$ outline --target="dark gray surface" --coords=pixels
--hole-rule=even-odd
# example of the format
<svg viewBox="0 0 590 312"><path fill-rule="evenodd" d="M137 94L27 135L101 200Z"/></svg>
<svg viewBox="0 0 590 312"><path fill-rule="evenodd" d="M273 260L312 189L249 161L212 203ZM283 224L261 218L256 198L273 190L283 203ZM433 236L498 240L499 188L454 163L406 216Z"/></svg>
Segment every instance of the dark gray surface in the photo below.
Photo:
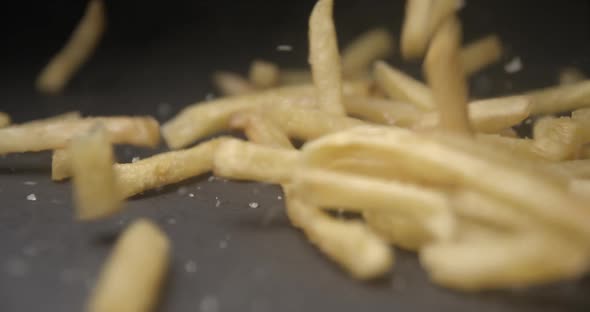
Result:
<svg viewBox="0 0 590 312"><path fill-rule="evenodd" d="M130 222L139 217L147 217L157 222L174 243L172 265L160 311L205 311L203 302L217 301L219 311L584 311L590 306L588 278L527 291L519 290L478 294L461 294L431 285L413 254L398 252L395 270L391 277L374 283L363 283L352 280L310 246L300 232L289 226L283 212L279 188L267 185L210 180L205 176L130 200L124 212L110 219L92 223L74 223L69 183L52 183L49 178L50 158L48 153L5 156L0 162L0 311L81 311L90 289L118 233ZM54 51L75 19L67 19L59 25L54 22L67 14L48 6L35 14L52 17L24 30L4 52L0 74L0 109L10 113L19 121L51 115L77 108L86 114L152 114L164 121L185 105L204 98L212 90L208 78L213 69L234 69L244 72L251 58L263 57L288 66L305 65L305 27L311 1L290 5L257 1L241 4L230 1L219 1L225 12L214 8L214 2L180 1L164 10L154 1L145 1L145 6L111 3L111 22L109 31L96 55L72 82L63 95L51 98L36 95L31 84L39 68ZM480 96L498 95L552 84L560 66L575 64L588 71L590 49L589 38L588 5L587 1L568 1L560 6L551 1L519 1L519 6L507 1L469 1L464 17L467 41L495 30L504 38L509 48L505 60L517 55L523 59L524 70L514 75L506 75L499 65L473 78L474 94ZM398 35L401 13L401 1L345 1L337 1L336 15L341 43L373 25L387 25ZM118 148L119 161L130 161L133 156L147 156L158 151ZM290 54L275 51L277 44L292 44L295 50ZM417 75L419 67L415 64L403 66ZM68 12L75 14L80 8L73 5ZM255 210L248 206L251 201L260 204ZM27 200L28 194L35 194L36 201ZM271 17L276 11L281 18ZM402 64L396 57L393 64Z"/></svg>

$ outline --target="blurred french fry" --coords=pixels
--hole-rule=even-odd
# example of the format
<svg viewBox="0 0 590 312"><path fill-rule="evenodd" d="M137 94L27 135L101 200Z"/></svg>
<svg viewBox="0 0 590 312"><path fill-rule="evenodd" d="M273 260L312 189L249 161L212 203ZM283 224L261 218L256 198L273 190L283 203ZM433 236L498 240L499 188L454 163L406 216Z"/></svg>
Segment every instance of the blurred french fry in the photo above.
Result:
<svg viewBox="0 0 590 312"><path fill-rule="evenodd" d="M590 160L586 159L581 160L576 160L559 162L549 163L547 165L549 168L565 175L572 178L581 179L590 179Z"/></svg>
<svg viewBox="0 0 590 312"><path fill-rule="evenodd" d="M448 287L465 291L473 291L498 288L527 286L572 278L586 272L588 268L588 256L585 250L571 241L556 238L540 233L533 233L510 237L502 237L459 243L443 242L427 246L420 251L420 262L435 283Z"/></svg>
<svg viewBox="0 0 590 312"><path fill-rule="evenodd" d="M52 171L52 175L51 177L53 181L60 181L69 178L71 175L71 159L70 154L67 149L57 149L53 151L52 158L52 163L51 167Z"/></svg>
<svg viewBox="0 0 590 312"><path fill-rule="evenodd" d="M559 84L562 85L569 85L577 83L587 79L586 75L579 69L574 67L565 67L560 71L559 76Z"/></svg>
<svg viewBox="0 0 590 312"><path fill-rule="evenodd" d="M3 112L0 112L0 128L3 128L11 124L11 119L9 115Z"/></svg>
<svg viewBox="0 0 590 312"><path fill-rule="evenodd" d="M393 125L404 127L412 125L422 119L423 112L410 104L373 97L363 96L348 96L344 98L344 103L347 113L348 114L375 123Z"/></svg>
<svg viewBox="0 0 590 312"><path fill-rule="evenodd" d="M40 73L36 82L36 86L39 91L49 94L59 93L76 72L89 58L98 44L106 27L105 8L102 0L89 0L85 12L79 23L66 44L51 60Z"/></svg>
<svg viewBox="0 0 590 312"><path fill-rule="evenodd" d="M531 98L532 104L532 114L552 114L562 112L570 111L590 106L590 80L585 80L573 84L547 88L535 91L529 92L526 94Z"/></svg>
<svg viewBox="0 0 590 312"><path fill-rule="evenodd" d="M256 60L252 62L249 73L249 81L256 87L260 89L266 89L278 85L280 76L280 71L277 65L266 61L260 60Z"/></svg>
<svg viewBox="0 0 590 312"><path fill-rule="evenodd" d="M590 179L572 179L571 181L570 179L569 189L571 193L584 198L586 199L590 199Z"/></svg>
<svg viewBox="0 0 590 312"><path fill-rule="evenodd" d="M89 220L101 218L109 216L116 212L121 208L122 204L118 189L115 173L113 169L114 158L109 136L105 129L99 124L87 134L74 138L68 146L68 152L70 156L74 195L76 217L81 220Z"/></svg>
<svg viewBox="0 0 590 312"><path fill-rule="evenodd" d="M349 77L365 77L370 71L374 62L387 57L393 52L394 43L391 34L386 30L382 28L376 28L362 34L358 37L345 48L342 53L342 68L344 76Z"/></svg>
<svg viewBox="0 0 590 312"><path fill-rule="evenodd" d="M564 118L545 117L537 120L533 129L534 146L544 157L550 160L559 161L573 159L576 155L580 147L583 143L581 133L581 128L578 123L569 118L563 117Z"/></svg>
<svg viewBox="0 0 590 312"><path fill-rule="evenodd" d="M548 161L547 157L539 150L534 146L534 140L508 137L492 134L479 134L475 137L477 141L484 144L496 147L506 152L511 153L516 158L526 159L530 161Z"/></svg>
<svg viewBox="0 0 590 312"><path fill-rule="evenodd" d="M426 85L421 82L390 66L386 62L378 61L375 65L374 72L376 83L391 99L402 101L412 104L423 110L432 110L436 108L431 90Z"/></svg>
<svg viewBox="0 0 590 312"><path fill-rule="evenodd" d="M366 124L366 123L360 120L348 117L335 115L316 109L309 109L297 107L290 105L285 105L276 103L264 107L261 111L262 116L273 122L283 130L290 137L303 140L311 140L323 136L323 135Z"/></svg>
<svg viewBox="0 0 590 312"><path fill-rule="evenodd" d="M462 38L460 22L455 18L451 18L443 24L436 33L428 50L424 63L424 69L434 100L436 103L439 116L439 128L458 133L469 134L471 130L467 109L468 91L467 84L459 51Z"/></svg>
<svg viewBox="0 0 590 312"><path fill-rule="evenodd" d="M152 311L158 301L160 289L164 281L168 268L169 263L170 243L164 233L152 222L144 219L140 219L131 224L122 234L105 264L87 305L86 311L91 312L143 312Z"/></svg>
<svg viewBox="0 0 590 312"><path fill-rule="evenodd" d="M486 133L497 133L513 126L517 125L524 120L530 115L530 102L528 98L524 97L507 97L505 98L499 98L473 101L467 105L469 122L475 131ZM421 119L412 126L416 129L428 129L435 128L439 122L439 114L436 112L431 112L423 115Z"/></svg>
<svg viewBox="0 0 590 312"><path fill-rule="evenodd" d="M35 121L27 124L11 126L0 129L0 154L23 152L29 152L63 148L65 147L72 137L89 131L92 127L98 123L103 125L108 135L110 141L114 144L122 143L142 146L155 147L159 142L159 125L157 121L151 117L130 117L119 116L115 117L101 117L78 119L69 119L65 120L61 119L53 120Z"/></svg>
<svg viewBox="0 0 590 312"><path fill-rule="evenodd" d="M490 35L467 45L461 51L461 57L464 70L466 76L469 76L498 61L502 53L502 45L498 35Z"/></svg>
<svg viewBox="0 0 590 312"><path fill-rule="evenodd" d="M379 235L390 243L407 250L416 251L432 241L434 236L417 220L396 214L376 212L364 212L363 216L369 227Z"/></svg>
<svg viewBox="0 0 590 312"><path fill-rule="evenodd" d="M19 124L17 125L20 126L38 126L46 124L53 124L54 122L61 121L68 121L80 119L82 118L80 112L76 111L71 111L65 113L52 116L46 118L38 119Z"/></svg>
<svg viewBox="0 0 590 312"><path fill-rule="evenodd" d="M405 14L402 27L401 38L401 51L404 59L414 59L423 56L428 44L430 26L429 21L432 1L428 0L406 0Z"/></svg>
<svg viewBox="0 0 590 312"><path fill-rule="evenodd" d="M230 122L231 127L243 130L248 140L263 145L273 147L290 149L294 148L286 133L272 121L263 117L261 114L254 112L240 112L233 116Z"/></svg>
<svg viewBox="0 0 590 312"><path fill-rule="evenodd" d="M572 112L571 119L578 125L580 138L583 143L590 143L590 108L585 108L583 109L579 109Z"/></svg>
<svg viewBox="0 0 590 312"><path fill-rule="evenodd" d="M225 141L218 146L213 159L213 173L218 176L241 180L250 180L269 183L284 183L289 182L294 171L297 170L300 156L300 152L293 150L269 147L251 143L236 139L231 139Z"/></svg>
<svg viewBox="0 0 590 312"><path fill-rule="evenodd" d="M306 200L312 204L324 208L336 208L359 212L365 212L369 211L399 214L403 216L413 218L422 224L436 239L449 239L453 236L454 221L446 194L442 192L410 184L393 181L388 181L319 169L303 169L297 173L293 179L299 193L304 195Z"/></svg>
<svg viewBox="0 0 590 312"><path fill-rule="evenodd" d="M191 148L163 153L147 158L145 158L133 163L115 164L114 168L116 175L121 195L125 198L133 196L148 190L175 183L204 174L212 170L215 151L221 143L229 139L224 137L220 137L202 143Z"/></svg>
<svg viewBox="0 0 590 312"><path fill-rule="evenodd" d="M345 113L342 101L342 76L340 55L339 54L336 33L333 20L333 0L319 0L316 3L309 19L309 59L314 83L316 90L318 107L328 113L339 115L344 115Z"/></svg>
<svg viewBox="0 0 590 312"><path fill-rule="evenodd" d="M300 197L287 193L286 200L287 212L290 218L305 234L309 240L313 244L355 278L365 280L380 277L390 271L394 263L394 254L385 241L369 229L362 223L358 221L346 221L333 219L318 209L304 202Z"/></svg>
<svg viewBox="0 0 590 312"><path fill-rule="evenodd" d="M247 79L238 74L232 72L222 71L218 71L213 74L213 81L216 87L223 95L228 96L232 96L243 95L248 93L252 93L255 89L254 85L250 83Z"/></svg>

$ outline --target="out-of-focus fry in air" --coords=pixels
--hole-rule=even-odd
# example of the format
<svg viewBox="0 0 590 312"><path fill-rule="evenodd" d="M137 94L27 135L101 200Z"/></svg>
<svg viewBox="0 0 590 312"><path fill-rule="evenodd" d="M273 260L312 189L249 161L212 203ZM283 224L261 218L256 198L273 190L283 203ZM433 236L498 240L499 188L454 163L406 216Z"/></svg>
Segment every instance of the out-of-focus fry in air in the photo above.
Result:
<svg viewBox="0 0 590 312"><path fill-rule="evenodd" d="M316 94L319 108L331 114L344 115L345 111L342 102L342 75L340 58L335 28L333 18L333 0L319 0L314 7L309 20L309 58L314 84L316 87Z"/></svg>
<svg viewBox="0 0 590 312"><path fill-rule="evenodd" d="M133 196L148 190L175 183L212 171L214 154L220 143L228 139L222 137L207 141L188 149L168 152L145 158L133 163L117 164L114 167L121 195L125 198Z"/></svg>
<svg viewBox="0 0 590 312"><path fill-rule="evenodd" d="M75 73L88 59L94 51L100 40L104 31L106 25L105 10L103 0L89 0L84 15L79 22L65 46L55 55L38 76L36 83L38 90L44 93L51 94L60 92Z"/></svg>
<svg viewBox="0 0 590 312"><path fill-rule="evenodd" d="M439 128L453 132L467 134L471 132L471 128L467 110L468 90L459 49L462 39L461 26L459 22L456 18L451 18L445 22L435 34L426 56L424 64L424 70L436 104L439 117Z"/></svg>
<svg viewBox="0 0 590 312"><path fill-rule="evenodd" d="M469 44L464 47L461 52L461 57L463 64L464 71L466 76L469 76L494 63L498 61L502 54L502 45L498 35L490 35L486 37Z"/></svg>
<svg viewBox="0 0 590 312"><path fill-rule="evenodd" d="M114 159L112 147L109 139L108 132L100 124L91 129L89 133L73 139L69 145L67 150L70 155L71 167L76 213L77 218L81 220L89 220L101 218L109 216L118 211L122 207L121 199L115 174L113 167Z"/></svg>
<svg viewBox="0 0 590 312"><path fill-rule="evenodd" d="M432 37L436 32L441 25L459 9L459 0L436 0L431 2L430 15L429 20L428 37Z"/></svg>
<svg viewBox="0 0 590 312"><path fill-rule="evenodd" d="M344 99L344 103L347 113L352 116L358 117L364 120L380 124L396 125L397 126L406 127L414 124L422 119L423 114L424 113L413 105L401 102L373 97L363 96L346 96Z"/></svg>
<svg viewBox="0 0 590 312"><path fill-rule="evenodd" d="M3 112L0 112L0 128L6 127L6 126L10 125L11 121L11 119L9 115Z"/></svg>
<svg viewBox="0 0 590 312"><path fill-rule="evenodd" d="M558 239L541 233L533 233L510 237L500 237L461 243L444 242L427 246L420 251L420 262L429 273L432 280L438 284L452 288L467 291L472 291L505 287L518 287L542 284L552 281L569 279L586 272L588 268L588 257L585 250L573 242L562 239Z"/></svg>
<svg viewBox="0 0 590 312"><path fill-rule="evenodd" d="M377 85L393 100L398 100L413 104L419 108L425 110L432 110L436 108L431 91L426 85L419 81L390 66L386 62L378 61L375 66L374 73Z"/></svg>
<svg viewBox="0 0 590 312"><path fill-rule="evenodd" d="M428 44L429 36L429 24L431 5L431 0L407 0L406 3L404 20L403 22L401 36L401 52L404 59L414 59L423 56Z"/></svg>
<svg viewBox="0 0 590 312"><path fill-rule="evenodd" d="M164 233L153 222L143 219L134 222L126 229L118 240L110 256L103 267L102 272L88 302L86 311L91 312L145 312L152 311L158 301L160 288L163 283L169 264L170 243Z"/></svg>
<svg viewBox="0 0 590 312"><path fill-rule="evenodd" d="M368 226L384 239L398 247L408 250L417 251L422 247L434 240L432 234L424 227L423 223L411 218L397 214L376 212L364 212L363 216Z"/></svg>
<svg viewBox="0 0 590 312"><path fill-rule="evenodd" d="M238 74L232 72L222 71L218 71L213 74L213 81L218 90L224 95L229 96L233 96L246 94L255 91L255 86L249 81L245 78Z"/></svg>
<svg viewBox="0 0 590 312"><path fill-rule="evenodd" d="M268 146L273 147L290 149L294 148L286 133L277 125L273 121L263 117L261 114L254 112L247 112L239 112L231 118L230 125L233 128L242 129L249 141Z"/></svg>
<svg viewBox="0 0 590 312"><path fill-rule="evenodd" d="M342 53L342 70L345 77L364 77L369 74L373 64L375 61L386 58L393 52L394 44L391 34L386 30L382 28L377 28L362 34L347 46Z"/></svg>
<svg viewBox="0 0 590 312"><path fill-rule="evenodd" d="M256 60L252 62L249 73L249 79L252 84L256 87L260 89L266 89L278 85L280 76L280 71L277 65L266 61L260 60Z"/></svg>
<svg viewBox="0 0 590 312"><path fill-rule="evenodd" d="M559 73L559 79L558 81L560 85L569 85L577 83L587 79L587 77L579 68L571 67L566 67L562 69L561 69Z"/></svg>
<svg viewBox="0 0 590 312"><path fill-rule="evenodd" d="M41 121L12 126L0 129L0 154L23 152L29 152L63 148L65 147L72 137L86 132L98 123L101 123L104 127L111 143L116 144L122 143L140 146L155 147L159 142L159 125L157 121L151 117L124 117L101 117L67 120L49 120Z"/></svg>
<svg viewBox="0 0 590 312"><path fill-rule="evenodd" d="M213 171L218 176L241 180L250 180L269 183L284 183L289 182L294 171L298 168L300 152L293 150L269 147L234 139L224 141L218 148L215 153L213 163Z"/></svg>
<svg viewBox="0 0 590 312"><path fill-rule="evenodd" d="M583 80L583 81L571 84L543 89L526 93L526 95L530 97L532 102L532 114L542 115L570 111L590 106L590 80Z"/></svg>

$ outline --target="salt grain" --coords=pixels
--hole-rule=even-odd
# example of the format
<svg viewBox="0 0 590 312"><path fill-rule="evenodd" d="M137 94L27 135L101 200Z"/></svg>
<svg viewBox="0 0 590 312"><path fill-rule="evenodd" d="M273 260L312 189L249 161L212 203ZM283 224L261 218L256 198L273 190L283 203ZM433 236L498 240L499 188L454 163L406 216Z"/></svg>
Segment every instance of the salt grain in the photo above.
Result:
<svg viewBox="0 0 590 312"><path fill-rule="evenodd" d="M282 45L278 45L276 48L277 51L285 52L289 52L293 50L293 47L290 45L284 44L280 44Z"/></svg>
<svg viewBox="0 0 590 312"><path fill-rule="evenodd" d="M216 180L216 177L215 176L211 176L208 178L208 182L211 182Z"/></svg>
<svg viewBox="0 0 590 312"><path fill-rule="evenodd" d="M205 100L210 101L214 99L215 97L216 96L212 93L208 93L205 97Z"/></svg>
<svg viewBox="0 0 590 312"><path fill-rule="evenodd" d="M250 208L255 209L259 207L259 204L256 202L252 202L248 204Z"/></svg>
<svg viewBox="0 0 590 312"><path fill-rule="evenodd" d="M216 200L215 207L220 207L221 203L219 199L216 197Z"/></svg>
<svg viewBox="0 0 590 312"><path fill-rule="evenodd" d="M506 64L505 63L504 69L506 72L511 74L513 73L520 72L518 71L522 70L523 66L521 59L518 57L514 57L511 61Z"/></svg>
<svg viewBox="0 0 590 312"><path fill-rule="evenodd" d="M157 112L158 116L164 118L170 116L171 112L172 109L170 104L166 103L160 103L157 108Z"/></svg>
<svg viewBox="0 0 590 312"><path fill-rule="evenodd" d="M141 159L140 157L136 156L132 158L132 163L135 163Z"/></svg>
<svg viewBox="0 0 590 312"><path fill-rule="evenodd" d="M278 200L282 200L284 198L280 195L278 195L277 198Z"/></svg>
<svg viewBox="0 0 590 312"><path fill-rule="evenodd" d="M218 312L219 310L219 304L218 299L214 296L209 295L204 297L201 301L199 305L199 311L202 312Z"/></svg>
<svg viewBox="0 0 590 312"><path fill-rule="evenodd" d="M189 273L195 273L197 270L197 264L196 262L192 260L187 260L184 266L186 272Z"/></svg>
<svg viewBox="0 0 590 312"><path fill-rule="evenodd" d="M168 218L167 223L171 225L176 224L177 220L176 222L176 219L172 218Z"/></svg>
<svg viewBox="0 0 590 312"><path fill-rule="evenodd" d="M30 193L32 194L27 195L26 199L30 201L36 201L37 199L35 194L34 193Z"/></svg>
<svg viewBox="0 0 590 312"><path fill-rule="evenodd" d="M192 198L193 197L195 196L194 193L189 193L188 196Z"/></svg>
<svg viewBox="0 0 590 312"><path fill-rule="evenodd" d="M188 193L188 189L185 187L180 187L177 191L178 194L180 195L184 195Z"/></svg>
<svg viewBox="0 0 590 312"><path fill-rule="evenodd" d="M25 185L32 186L33 186L37 184L37 182L33 181L26 181L22 183Z"/></svg>

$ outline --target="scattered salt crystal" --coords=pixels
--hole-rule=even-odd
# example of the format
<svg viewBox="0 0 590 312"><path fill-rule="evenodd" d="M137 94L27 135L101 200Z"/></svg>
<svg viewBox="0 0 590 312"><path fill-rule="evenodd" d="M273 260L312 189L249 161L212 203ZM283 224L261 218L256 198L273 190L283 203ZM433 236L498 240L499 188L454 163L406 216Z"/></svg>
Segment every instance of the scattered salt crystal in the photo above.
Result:
<svg viewBox="0 0 590 312"><path fill-rule="evenodd" d="M135 163L141 159L140 157L136 156L132 158L132 163Z"/></svg>
<svg viewBox="0 0 590 312"><path fill-rule="evenodd" d="M215 207L220 207L221 202L220 201L217 197L216 200Z"/></svg>
<svg viewBox="0 0 590 312"><path fill-rule="evenodd" d="M188 193L188 189L185 187L180 187L177 191L178 194L180 195L184 195Z"/></svg>
<svg viewBox="0 0 590 312"><path fill-rule="evenodd" d="M290 45L284 44L280 44L282 45L278 45L276 48L277 51L285 52L289 52L293 50L293 47Z"/></svg>
<svg viewBox="0 0 590 312"><path fill-rule="evenodd" d="M208 178L208 182L211 182L217 179L216 178L215 176L211 176Z"/></svg>
<svg viewBox="0 0 590 312"><path fill-rule="evenodd" d="M205 100L210 101L214 99L215 97L216 96L212 93L208 93L205 97Z"/></svg>
<svg viewBox="0 0 590 312"><path fill-rule="evenodd" d="M280 195L278 195L277 198L278 200L282 200L284 198Z"/></svg>
<svg viewBox="0 0 590 312"><path fill-rule="evenodd" d="M524 124L529 125L530 125L534 122L533 121L531 118L527 118L524 122Z"/></svg>
<svg viewBox="0 0 590 312"><path fill-rule="evenodd" d="M228 244L228 242L224 240L223 240L219 242L219 248L222 249L223 249L227 248Z"/></svg>
<svg viewBox="0 0 590 312"><path fill-rule="evenodd" d="M171 112L171 105L168 103L162 102L164 103L160 103L157 108L157 112L158 116L164 118L169 116Z"/></svg>
<svg viewBox="0 0 590 312"><path fill-rule="evenodd" d="M26 263L23 261L19 259L12 259L5 262L4 267L4 271L8 274L16 277L20 277L25 275L28 273L29 269Z"/></svg>
<svg viewBox="0 0 590 312"><path fill-rule="evenodd" d="M199 186L197 186L197 190L201 190L201 187Z"/></svg>
<svg viewBox="0 0 590 312"><path fill-rule="evenodd" d="M504 69L506 72L511 74L513 73L520 72L518 71L522 70L523 66L521 59L518 57L514 57L511 61L506 64L505 63Z"/></svg>
<svg viewBox="0 0 590 312"><path fill-rule="evenodd" d="M194 193L189 193L188 196L192 198L193 197L195 196Z"/></svg>
<svg viewBox="0 0 590 312"><path fill-rule="evenodd" d="M255 209L259 207L259 204L256 202L252 202L248 204L250 208Z"/></svg>
<svg viewBox="0 0 590 312"><path fill-rule="evenodd" d="M26 181L22 183L25 185L32 186L33 186L37 184L37 182L33 181Z"/></svg>
<svg viewBox="0 0 590 312"><path fill-rule="evenodd" d="M199 311L202 312L218 312L219 310L219 304L218 300L215 296L207 295L201 301L199 305Z"/></svg>
<svg viewBox="0 0 590 312"><path fill-rule="evenodd" d="M196 262L192 260L187 260L184 266L186 272L189 273L195 273L197 270L197 264Z"/></svg>
<svg viewBox="0 0 590 312"><path fill-rule="evenodd" d="M168 218L167 221L168 224L172 224L170 225L176 224L176 219L174 218Z"/></svg>
<svg viewBox="0 0 590 312"><path fill-rule="evenodd" d="M26 199L30 201L36 201L37 199L35 194L34 193L30 193L32 194L27 195Z"/></svg>

